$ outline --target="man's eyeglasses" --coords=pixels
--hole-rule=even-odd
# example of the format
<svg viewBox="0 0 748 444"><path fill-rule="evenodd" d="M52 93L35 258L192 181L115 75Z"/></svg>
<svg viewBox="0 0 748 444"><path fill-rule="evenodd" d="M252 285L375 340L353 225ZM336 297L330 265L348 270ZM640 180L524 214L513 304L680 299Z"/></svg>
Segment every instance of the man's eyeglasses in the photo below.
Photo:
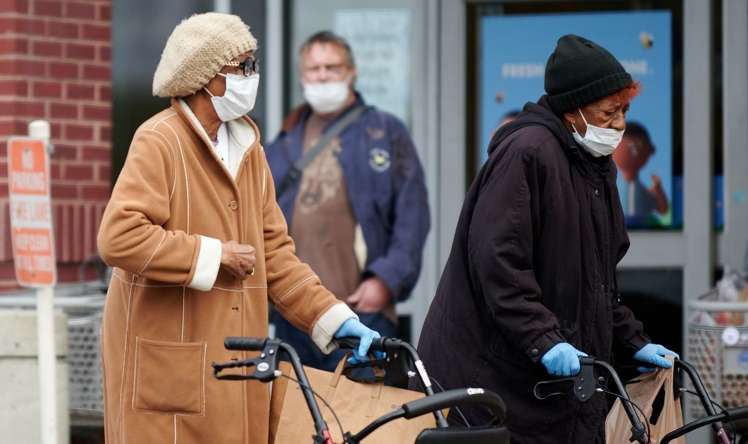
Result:
<svg viewBox="0 0 748 444"><path fill-rule="evenodd" d="M256 58L249 58L244 61L240 62L234 60L230 61L225 65L235 67L242 71L243 75L247 77L259 72L259 60Z"/></svg>
<svg viewBox="0 0 748 444"><path fill-rule="evenodd" d="M312 65L308 65L303 68L304 72L308 74L315 74L323 71L327 71L335 75L341 75L344 71L347 65L343 63L333 64L324 65L326 64Z"/></svg>

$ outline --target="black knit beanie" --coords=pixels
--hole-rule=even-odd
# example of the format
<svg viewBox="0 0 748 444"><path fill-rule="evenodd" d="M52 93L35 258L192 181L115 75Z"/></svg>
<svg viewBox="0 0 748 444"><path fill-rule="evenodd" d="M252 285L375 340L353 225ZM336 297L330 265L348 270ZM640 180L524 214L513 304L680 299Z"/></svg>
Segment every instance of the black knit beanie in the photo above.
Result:
<svg viewBox="0 0 748 444"><path fill-rule="evenodd" d="M545 76L545 88L551 108L558 114L572 110L596 101L632 85L633 81L631 77L616 58L604 48L591 41L577 35L569 34L560 38L554 51L550 56L546 65Z"/></svg>

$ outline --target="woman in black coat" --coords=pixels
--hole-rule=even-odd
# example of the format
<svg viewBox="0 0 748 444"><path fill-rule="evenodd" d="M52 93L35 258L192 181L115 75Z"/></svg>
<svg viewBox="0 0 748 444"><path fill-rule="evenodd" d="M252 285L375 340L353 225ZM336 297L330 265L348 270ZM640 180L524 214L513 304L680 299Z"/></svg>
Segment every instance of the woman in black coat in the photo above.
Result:
<svg viewBox="0 0 748 444"><path fill-rule="evenodd" d="M607 401L602 395L582 404L571 397L556 397L541 402L533 397L532 388L538 380L579 373L579 355L588 354L610 362L614 352L646 362L648 367L671 365L663 356L672 352L649 341L638 322L618 297L615 269L629 246L616 184L616 170L610 155L622 137L628 104L639 88L609 51L581 37L570 35L561 38L546 67L545 87L547 94L536 103L528 103L517 119L499 129L489 145L489 158L466 195L450 256L425 322L418 349L429 371L446 388L473 386L490 389L501 395L508 406L512 443L603 443ZM463 409L469 422L478 423L484 419L480 410Z"/></svg>

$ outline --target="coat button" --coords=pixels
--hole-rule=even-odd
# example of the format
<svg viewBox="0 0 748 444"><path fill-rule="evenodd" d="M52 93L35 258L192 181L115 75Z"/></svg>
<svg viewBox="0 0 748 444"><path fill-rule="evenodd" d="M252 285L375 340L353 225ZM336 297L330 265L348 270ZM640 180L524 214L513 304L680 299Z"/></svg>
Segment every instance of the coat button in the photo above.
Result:
<svg viewBox="0 0 748 444"><path fill-rule="evenodd" d="M236 211L238 208L238 202L234 200L233 200L229 202L228 206L231 210Z"/></svg>
<svg viewBox="0 0 748 444"><path fill-rule="evenodd" d="M539 350L536 348L532 348L530 352L533 357L535 357L539 355Z"/></svg>

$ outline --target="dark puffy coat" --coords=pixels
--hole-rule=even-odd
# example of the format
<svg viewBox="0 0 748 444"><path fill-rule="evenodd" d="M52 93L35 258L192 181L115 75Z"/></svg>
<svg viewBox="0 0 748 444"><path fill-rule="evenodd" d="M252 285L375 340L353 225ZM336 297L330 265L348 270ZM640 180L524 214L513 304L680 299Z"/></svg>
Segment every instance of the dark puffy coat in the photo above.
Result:
<svg viewBox="0 0 748 444"><path fill-rule="evenodd" d="M630 246L616 187L616 170L610 157L594 159L579 148L560 119L551 112L544 97L537 103L528 103L517 120L501 128L491 141L489 158L470 188L463 206L450 255L424 325L418 349L429 372L446 388L471 386L488 388L500 394L507 404L513 443L604 443L603 426L608 404L602 395L584 404L567 397L538 401L531 395L535 382L549 378L539 359L556 343L567 341L586 353L610 362L615 344L629 357L649 341L629 309L621 305L616 288L615 267ZM482 411L464 409L470 421L480 422Z"/></svg>

